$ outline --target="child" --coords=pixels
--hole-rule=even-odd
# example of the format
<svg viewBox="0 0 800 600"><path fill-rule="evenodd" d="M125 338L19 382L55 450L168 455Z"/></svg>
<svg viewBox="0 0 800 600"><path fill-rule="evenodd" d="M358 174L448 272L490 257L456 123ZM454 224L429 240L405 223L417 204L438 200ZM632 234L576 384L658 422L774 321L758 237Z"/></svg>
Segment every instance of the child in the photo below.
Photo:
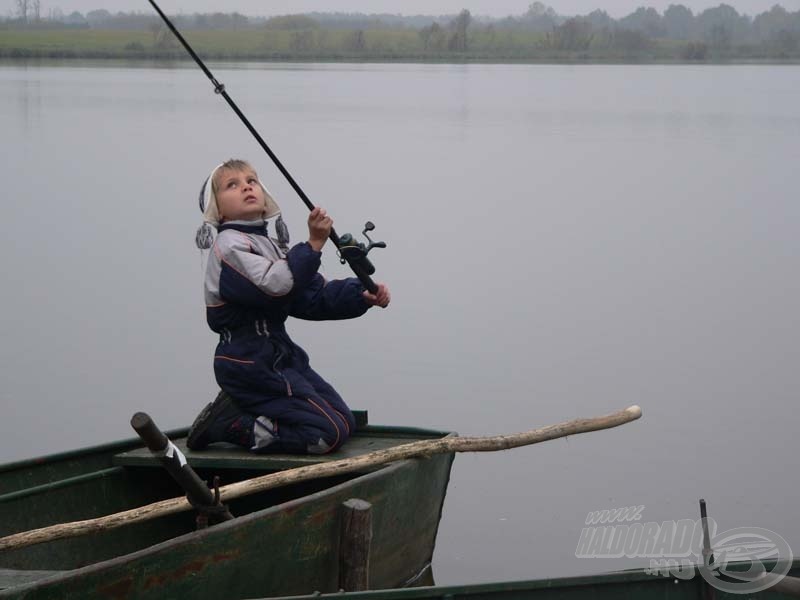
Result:
<svg viewBox="0 0 800 600"><path fill-rule="evenodd" d="M365 291L357 278L327 281L318 273L322 249L330 233L333 222L324 209L315 208L308 218L309 240L288 249L288 231L280 216L280 209L247 161L231 160L214 169L201 190L200 205L205 221L197 236L198 247L210 249L205 277L206 318L211 329L221 335L214 357L215 377L223 392L200 412L190 430L186 446L193 451L204 449L208 444L222 441L236 444L257 452L272 452L321 454L334 451L343 444L356 427L353 415L338 393L310 367L308 355L290 339L283 324L289 316L312 320L358 318L374 305L386 307L391 299L388 288L381 283L375 295ZM277 239L267 236L268 221L273 221ZM215 240L211 226L219 231Z"/></svg>

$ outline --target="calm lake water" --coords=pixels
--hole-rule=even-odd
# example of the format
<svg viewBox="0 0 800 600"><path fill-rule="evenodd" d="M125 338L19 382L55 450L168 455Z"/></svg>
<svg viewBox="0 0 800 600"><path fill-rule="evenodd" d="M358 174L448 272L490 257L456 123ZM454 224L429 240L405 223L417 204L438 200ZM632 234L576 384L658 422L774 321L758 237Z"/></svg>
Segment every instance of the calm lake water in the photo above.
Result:
<svg viewBox="0 0 800 600"><path fill-rule="evenodd" d="M641 404L644 418L624 427L506 452L456 457L433 567L438 584L594 573L648 564L646 559L577 559L575 550L588 512L643 504L643 521L695 519L703 496L721 531L746 525L777 531L800 554L800 490L794 475L800 394L800 209L797 170L800 158L800 66L583 66L227 64L211 67L314 202L332 211L339 233L358 232L369 218L390 248L374 253L379 275L393 289L393 306L347 323L291 323L291 332L353 407L368 409L372 423L426 426L472 435L510 433ZM226 157L251 158L281 204L295 241L305 234L305 208L199 70L70 63L59 66L0 65L0 117L4 227L0 240L2 307L0 462L133 436L127 421L134 412L145 409L164 429L187 425L216 392L210 361L216 337L205 326L199 255L192 238L200 221L196 195L209 170ZM324 264L330 278L347 274L327 248Z"/></svg>

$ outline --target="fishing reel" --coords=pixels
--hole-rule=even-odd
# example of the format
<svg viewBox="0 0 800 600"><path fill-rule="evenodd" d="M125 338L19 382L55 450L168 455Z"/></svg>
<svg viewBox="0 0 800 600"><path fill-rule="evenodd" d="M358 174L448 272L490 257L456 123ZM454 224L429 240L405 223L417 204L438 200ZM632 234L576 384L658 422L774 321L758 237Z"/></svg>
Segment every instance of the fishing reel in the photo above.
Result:
<svg viewBox="0 0 800 600"><path fill-rule="evenodd" d="M341 235L339 239L340 243L338 252L341 264L349 263L355 267L359 267L366 275L372 275L375 271L375 267L367 257L368 253L375 248L387 248L386 242L381 241L377 242L373 242L367 233L373 231L376 227L371 221L367 221L362 233L370 243L367 245L358 241L349 233Z"/></svg>

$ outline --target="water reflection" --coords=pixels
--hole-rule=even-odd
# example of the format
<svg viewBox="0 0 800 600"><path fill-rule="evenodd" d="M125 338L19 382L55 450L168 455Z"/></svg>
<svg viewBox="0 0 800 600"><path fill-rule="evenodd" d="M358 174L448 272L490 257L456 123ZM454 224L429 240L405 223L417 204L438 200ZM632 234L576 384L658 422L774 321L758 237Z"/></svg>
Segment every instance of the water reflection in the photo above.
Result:
<svg viewBox="0 0 800 600"><path fill-rule="evenodd" d="M21 68L17 77L7 82L6 93L14 97L18 105L16 113L17 117L17 123L22 126L25 132L29 133L32 127L42 119L42 83L36 71L32 72L30 68Z"/></svg>
<svg viewBox="0 0 800 600"><path fill-rule="evenodd" d="M604 572L612 566L573 557L586 512L624 505L645 505L647 520L693 518L698 496L709 497L721 527L756 526L772 529L800 548L793 488L779 473L796 440L791 416L797 393L800 285L796 276L800 215L791 163L800 126L800 68L441 65L214 65L215 73L315 202L332 210L340 230L358 230L369 217L390 245L377 261L378 276L391 284L395 300L391 309L345 323L292 323L293 334L354 408L369 408L374 422L426 426L472 434L507 433L640 404L645 417L626 429L578 437L500 455L457 457L445 507L435 565L440 584ZM200 263L192 241L198 218L196 195L208 169L230 155L252 158L280 201L295 239L302 239L306 215L297 198L196 69L124 69L117 66L28 67L0 67L0 120L6 150L0 172L8 198L4 235L0 237L3 295L0 399L17 415L0 423L4 461L130 436L127 421L135 410L147 410L168 428L187 424L215 391L210 361L214 338L205 328L200 292ZM743 477L729 454L734 446L763 467ZM323 260L328 277L345 275L330 251Z"/></svg>

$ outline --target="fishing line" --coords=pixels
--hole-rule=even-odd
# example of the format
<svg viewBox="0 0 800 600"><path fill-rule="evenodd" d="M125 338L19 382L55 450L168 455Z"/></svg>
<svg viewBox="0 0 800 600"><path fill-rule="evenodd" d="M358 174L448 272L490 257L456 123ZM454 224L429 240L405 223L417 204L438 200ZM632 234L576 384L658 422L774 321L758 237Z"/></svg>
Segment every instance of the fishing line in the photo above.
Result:
<svg viewBox="0 0 800 600"><path fill-rule="evenodd" d="M315 206L276 155L226 91L225 85L219 82L186 40L160 8L154 0L148 0L167 26L213 84L215 93L222 96L273 162L310 211L314 210ZM332 227L329 237L339 251L342 262L347 262L367 290L374 294L379 289L369 276L374 272L374 268L366 258L366 253L373 247L385 247L384 243L372 244L366 250L363 244L358 244L348 233L344 243Z"/></svg>

